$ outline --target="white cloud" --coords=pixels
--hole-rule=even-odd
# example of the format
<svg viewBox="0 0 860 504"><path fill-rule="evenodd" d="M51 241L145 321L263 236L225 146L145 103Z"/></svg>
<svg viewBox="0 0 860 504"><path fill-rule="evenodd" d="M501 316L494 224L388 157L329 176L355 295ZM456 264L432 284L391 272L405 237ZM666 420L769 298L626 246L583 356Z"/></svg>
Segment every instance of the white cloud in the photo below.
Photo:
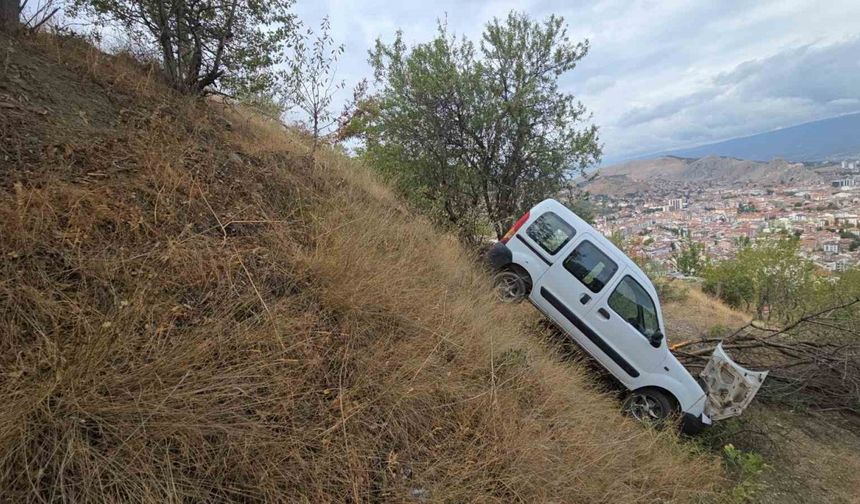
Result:
<svg viewBox="0 0 860 504"><path fill-rule="evenodd" d="M331 17L334 36L347 45L339 67L340 76L352 84L372 74L367 63L367 51L377 37L389 42L399 27L411 43L428 40L435 32L437 18L447 16L449 28L477 40L486 22L513 9L523 10L540 19L552 13L563 15L570 26L571 40L590 38L592 51L562 82L564 88L574 93L595 116L608 159L709 142L858 110L860 97L860 45L856 21L860 16L860 2L853 0L814 1L804 0L654 1L597 0L573 3L561 0L518 2L511 1L447 0L436 2L392 1L300 0L295 9L301 18L315 25L325 13Z"/></svg>

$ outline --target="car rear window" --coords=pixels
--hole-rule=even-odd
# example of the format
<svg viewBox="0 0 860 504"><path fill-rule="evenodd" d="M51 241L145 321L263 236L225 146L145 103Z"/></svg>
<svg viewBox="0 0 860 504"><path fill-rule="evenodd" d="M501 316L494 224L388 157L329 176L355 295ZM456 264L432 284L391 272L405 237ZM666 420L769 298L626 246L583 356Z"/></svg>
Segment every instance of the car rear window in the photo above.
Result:
<svg viewBox="0 0 860 504"><path fill-rule="evenodd" d="M542 248L551 255L555 254L569 242L576 232L574 228L553 212L546 212L537 218L526 230L526 234Z"/></svg>
<svg viewBox="0 0 860 504"><path fill-rule="evenodd" d="M595 293L599 292L609 281L618 269L617 264L609 258L591 242L586 240L579 244L564 261L563 266L590 290Z"/></svg>

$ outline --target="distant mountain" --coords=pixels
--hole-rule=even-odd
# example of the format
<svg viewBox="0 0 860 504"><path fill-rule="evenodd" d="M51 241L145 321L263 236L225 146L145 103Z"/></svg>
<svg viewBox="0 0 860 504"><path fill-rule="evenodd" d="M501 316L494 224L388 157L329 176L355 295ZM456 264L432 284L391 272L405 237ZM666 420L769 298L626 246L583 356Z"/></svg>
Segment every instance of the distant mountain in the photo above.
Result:
<svg viewBox="0 0 860 504"><path fill-rule="evenodd" d="M772 131L701 146L664 152L648 157L673 156L688 158L700 158L708 156L722 156L761 161L768 161L778 158L794 161L829 161L860 158L860 113L856 113L802 124Z"/></svg>
<svg viewBox="0 0 860 504"><path fill-rule="evenodd" d="M695 159L672 156L665 156L654 159L636 160L605 168L600 169L596 178L584 187L592 193L618 196L648 191L673 191L685 187L701 187L706 185L759 187L785 185L808 185L825 181L825 168L812 168L800 163L794 163L779 159L768 162L753 161L728 157L711 156Z"/></svg>

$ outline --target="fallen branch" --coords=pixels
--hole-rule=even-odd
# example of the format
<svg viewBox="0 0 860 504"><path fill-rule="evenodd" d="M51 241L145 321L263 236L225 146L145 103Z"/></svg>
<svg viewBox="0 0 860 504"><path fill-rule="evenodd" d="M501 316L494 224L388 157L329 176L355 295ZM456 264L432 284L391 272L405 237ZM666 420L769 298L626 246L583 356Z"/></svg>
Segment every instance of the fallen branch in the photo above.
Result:
<svg viewBox="0 0 860 504"><path fill-rule="evenodd" d="M860 326L860 314L857 309L860 299L854 299L804 316L781 328L766 327L753 323L747 324L725 338L707 338L679 343L671 348L683 365L697 370L703 367L718 344L731 353L735 361L742 366L757 369L769 369L770 373L761 391L763 397L820 409L849 411L860 414L860 339L856 327ZM842 323L833 320L833 315L838 313L847 319Z"/></svg>

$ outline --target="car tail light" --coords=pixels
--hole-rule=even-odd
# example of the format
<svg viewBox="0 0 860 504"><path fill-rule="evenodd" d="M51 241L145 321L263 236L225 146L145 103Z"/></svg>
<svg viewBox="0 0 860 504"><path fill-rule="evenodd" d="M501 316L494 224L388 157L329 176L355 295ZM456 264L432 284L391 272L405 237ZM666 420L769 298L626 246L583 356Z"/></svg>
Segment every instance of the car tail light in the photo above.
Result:
<svg viewBox="0 0 860 504"><path fill-rule="evenodd" d="M506 244L516 233L524 224L528 219L530 214L528 211L522 216L521 216L502 238L500 242Z"/></svg>

